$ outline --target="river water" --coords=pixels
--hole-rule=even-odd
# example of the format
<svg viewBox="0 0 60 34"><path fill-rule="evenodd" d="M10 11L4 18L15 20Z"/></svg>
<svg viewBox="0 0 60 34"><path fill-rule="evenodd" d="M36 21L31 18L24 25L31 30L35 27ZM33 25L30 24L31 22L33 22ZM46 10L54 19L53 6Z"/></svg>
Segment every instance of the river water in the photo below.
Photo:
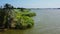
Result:
<svg viewBox="0 0 60 34"><path fill-rule="evenodd" d="M37 14L35 18L34 16L35 23L34 27L32 29L28 30L25 31L25 34L60 34L60 9L34 9L36 10L31 10L33 11Z"/></svg>
<svg viewBox="0 0 60 34"><path fill-rule="evenodd" d="M15 31L17 30L13 31L10 31L8 34L10 33L11 34L60 34L60 9L30 9L37 14L36 15L34 18L35 24L33 28L25 30L20 30L22 31L19 30ZM12 33L10 32L14 32ZM16 32L17 32L18 33L16 33Z"/></svg>

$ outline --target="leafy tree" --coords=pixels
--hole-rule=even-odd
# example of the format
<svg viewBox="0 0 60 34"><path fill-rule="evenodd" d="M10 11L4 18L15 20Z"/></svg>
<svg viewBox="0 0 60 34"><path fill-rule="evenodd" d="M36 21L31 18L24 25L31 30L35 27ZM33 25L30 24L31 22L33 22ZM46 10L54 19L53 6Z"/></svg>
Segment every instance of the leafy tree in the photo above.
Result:
<svg viewBox="0 0 60 34"><path fill-rule="evenodd" d="M6 22L5 20L5 26L6 28L10 27L11 23L10 21L12 20L10 20L12 17L11 18L12 10L14 7L13 6L9 4L5 4L3 9L5 13L5 18Z"/></svg>
<svg viewBox="0 0 60 34"><path fill-rule="evenodd" d="M4 7L4 8L9 9L15 8L13 6L9 4L5 4Z"/></svg>

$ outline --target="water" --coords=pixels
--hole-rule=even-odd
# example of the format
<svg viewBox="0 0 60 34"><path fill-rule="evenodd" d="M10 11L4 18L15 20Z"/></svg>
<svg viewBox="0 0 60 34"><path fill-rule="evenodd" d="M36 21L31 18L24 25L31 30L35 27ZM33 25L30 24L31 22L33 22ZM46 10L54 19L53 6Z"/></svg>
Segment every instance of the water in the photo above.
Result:
<svg viewBox="0 0 60 34"><path fill-rule="evenodd" d="M32 11L33 11L38 15L34 17L35 23L34 27L30 29L24 30L8 30L10 31L6 34L10 33L11 34L60 34L60 10L58 9L37 9L39 10L35 9L36 10L32 9Z"/></svg>
<svg viewBox="0 0 60 34"><path fill-rule="evenodd" d="M26 34L60 34L60 10L58 9L44 9L36 10L37 9L33 10L32 11L36 12L37 16L33 18L35 18L34 21L35 19L35 24L34 28L30 29L32 30L28 30L27 29Z"/></svg>

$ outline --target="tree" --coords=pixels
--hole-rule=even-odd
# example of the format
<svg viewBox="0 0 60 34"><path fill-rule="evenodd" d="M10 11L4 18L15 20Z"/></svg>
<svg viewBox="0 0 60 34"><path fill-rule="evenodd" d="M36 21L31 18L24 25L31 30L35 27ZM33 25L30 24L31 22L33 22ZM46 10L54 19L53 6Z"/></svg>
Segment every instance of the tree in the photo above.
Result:
<svg viewBox="0 0 60 34"><path fill-rule="evenodd" d="M4 7L4 8L9 9L15 8L13 6L9 4L5 4Z"/></svg>
<svg viewBox="0 0 60 34"><path fill-rule="evenodd" d="M5 4L4 7L4 9L3 9L5 13L6 18L5 16L6 23L5 21L5 27L8 28L10 27L11 23L10 21L12 20L10 20L12 17L11 18L12 10L14 7L13 6L9 4Z"/></svg>

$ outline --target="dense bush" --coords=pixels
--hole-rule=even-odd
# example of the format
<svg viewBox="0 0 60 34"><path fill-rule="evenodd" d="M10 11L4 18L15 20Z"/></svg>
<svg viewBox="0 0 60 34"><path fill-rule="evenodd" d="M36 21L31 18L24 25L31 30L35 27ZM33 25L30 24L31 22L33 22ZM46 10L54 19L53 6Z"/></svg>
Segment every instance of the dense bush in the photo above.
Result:
<svg viewBox="0 0 60 34"><path fill-rule="evenodd" d="M23 29L32 27L34 23L33 19L27 16L21 16L20 20L18 20L16 24L16 28L18 28Z"/></svg>
<svg viewBox="0 0 60 34"><path fill-rule="evenodd" d="M5 4L4 8L0 9L0 26L2 24L3 26L3 23L6 28L11 28L22 29L26 29L32 27L34 24L34 19L33 21L32 17L37 15L33 12L30 12L30 10L25 8L18 8L20 9L16 8L14 10L14 7L9 4Z"/></svg>
<svg viewBox="0 0 60 34"><path fill-rule="evenodd" d="M23 11L22 16L27 16L31 17L36 16L36 14L32 12L24 12Z"/></svg>
<svg viewBox="0 0 60 34"><path fill-rule="evenodd" d="M24 29L32 27L34 24L34 20L31 18L36 15L33 15L33 13L27 12L22 12L16 11L12 14L14 14L14 18L16 22L15 27L17 29ZM12 24L13 24L13 23L12 22Z"/></svg>

